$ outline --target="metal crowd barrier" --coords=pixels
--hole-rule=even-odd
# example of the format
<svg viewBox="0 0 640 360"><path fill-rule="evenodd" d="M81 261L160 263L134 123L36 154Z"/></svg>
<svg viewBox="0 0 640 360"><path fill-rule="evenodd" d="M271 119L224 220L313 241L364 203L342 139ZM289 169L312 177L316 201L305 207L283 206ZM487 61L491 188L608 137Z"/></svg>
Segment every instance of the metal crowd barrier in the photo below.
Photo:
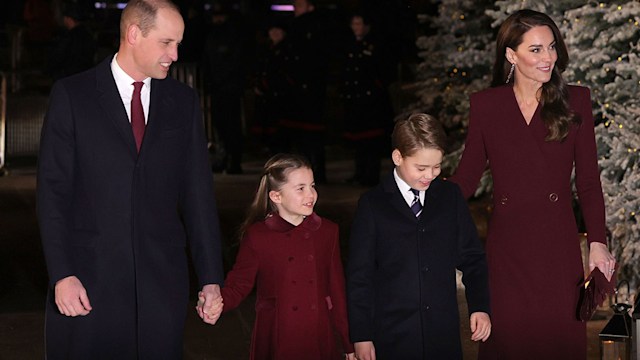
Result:
<svg viewBox="0 0 640 360"><path fill-rule="evenodd" d="M211 120L210 109L211 104L210 99L205 90L203 74L198 63L190 62L181 63L180 62L171 64L170 73L171 77L186 84L195 89L198 93L200 100L204 118L205 131L208 139L214 139L214 133Z"/></svg>
<svg viewBox="0 0 640 360"><path fill-rule="evenodd" d="M36 157L38 153L41 130L48 103L48 95L28 94L12 94L7 98L6 123L6 153L8 158L31 157Z"/></svg>

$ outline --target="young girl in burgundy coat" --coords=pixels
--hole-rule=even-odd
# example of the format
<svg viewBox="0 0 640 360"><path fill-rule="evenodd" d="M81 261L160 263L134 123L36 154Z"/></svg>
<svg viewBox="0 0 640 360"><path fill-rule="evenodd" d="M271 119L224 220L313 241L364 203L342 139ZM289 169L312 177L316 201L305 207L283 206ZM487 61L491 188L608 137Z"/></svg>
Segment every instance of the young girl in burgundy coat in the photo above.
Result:
<svg viewBox="0 0 640 360"><path fill-rule="evenodd" d="M347 353L346 359L355 359L348 335L344 276L339 247L338 227L335 223L320 217L313 210L318 197L310 164L303 158L296 155L278 154L267 160L256 196L249 210L247 218L241 229L242 240L235 264L227 276L222 291L225 312L234 309L257 285L256 316L251 345L251 359L263 360L268 359L288 360L299 359L321 360L341 358L339 349ZM342 339L341 347L336 344L335 333Z"/></svg>

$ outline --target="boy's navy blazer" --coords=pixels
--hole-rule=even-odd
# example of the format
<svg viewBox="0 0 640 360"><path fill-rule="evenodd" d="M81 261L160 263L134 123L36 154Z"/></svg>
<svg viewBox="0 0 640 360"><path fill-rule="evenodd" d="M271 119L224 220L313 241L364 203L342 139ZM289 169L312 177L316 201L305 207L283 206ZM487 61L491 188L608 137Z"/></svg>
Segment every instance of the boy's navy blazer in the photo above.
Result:
<svg viewBox="0 0 640 360"><path fill-rule="evenodd" d="M223 276L217 211L198 96L194 90L171 78L160 80L152 79L148 121L141 149L138 155L128 117L110 68L111 56L91 70L57 81L52 90L49 107L43 127L38 169L37 198L38 215L44 252L50 278L50 296L47 303L47 326L55 330L46 338L49 356L55 357L57 348L63 358L178 358L182 356L182 341L189 291L189 271L186 248L190 249L200 286L213 283L222 284ZM70 275L76 275L86 288L93 308L90 314L81 318L67 318L58 312L52 296L55 282ZM119 347L108 343L117 334Z"/></svg>
<svg viewBox="0 0 640 360"><path fill-rule="evenodd" d="M417 219L397 187L392 173L375 188L367 192L360 198L351 233L347 271L348 304L351 340L355 343L361 341L373 341L379 359L461 359L460 326L457 303L456 268L463 271L469 312L489 312L488 278L486 258L466 202L457 185L437 178L426 191L423 212Z"/></svg>

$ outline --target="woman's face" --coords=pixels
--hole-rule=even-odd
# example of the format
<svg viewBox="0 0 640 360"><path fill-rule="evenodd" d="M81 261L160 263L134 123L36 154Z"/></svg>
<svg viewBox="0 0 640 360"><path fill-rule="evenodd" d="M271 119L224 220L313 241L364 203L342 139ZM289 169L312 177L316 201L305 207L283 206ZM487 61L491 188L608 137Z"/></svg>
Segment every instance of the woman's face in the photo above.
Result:
<svg viewBox="0 0 640 360"><path fill-rule="evenodd" d="M536 26L524 33L522 43L514 50L508 47L506 51L507 60L515 65L515 82L531 82L540 86L550 80L554 66L558 57L556 50L556 43L552 30L547 26Z"/></svg>

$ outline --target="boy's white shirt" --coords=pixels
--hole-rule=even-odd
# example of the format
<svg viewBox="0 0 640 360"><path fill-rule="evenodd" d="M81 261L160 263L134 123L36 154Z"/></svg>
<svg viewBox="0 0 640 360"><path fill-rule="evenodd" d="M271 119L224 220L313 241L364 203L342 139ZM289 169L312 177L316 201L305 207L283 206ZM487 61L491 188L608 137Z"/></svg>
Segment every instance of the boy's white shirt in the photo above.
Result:
<svg viewBox="0 0 640 360"><path fill-rule="evenodd" d="M410 191L411 187L402 179L398 176L396 169L394 169L393 173L396 184L400 191L408 206L410 207L413 202L414 198L414 194ZM425 194L426 190L422 191L419 191L420 202L424 207L424 202Z"/></svg>

